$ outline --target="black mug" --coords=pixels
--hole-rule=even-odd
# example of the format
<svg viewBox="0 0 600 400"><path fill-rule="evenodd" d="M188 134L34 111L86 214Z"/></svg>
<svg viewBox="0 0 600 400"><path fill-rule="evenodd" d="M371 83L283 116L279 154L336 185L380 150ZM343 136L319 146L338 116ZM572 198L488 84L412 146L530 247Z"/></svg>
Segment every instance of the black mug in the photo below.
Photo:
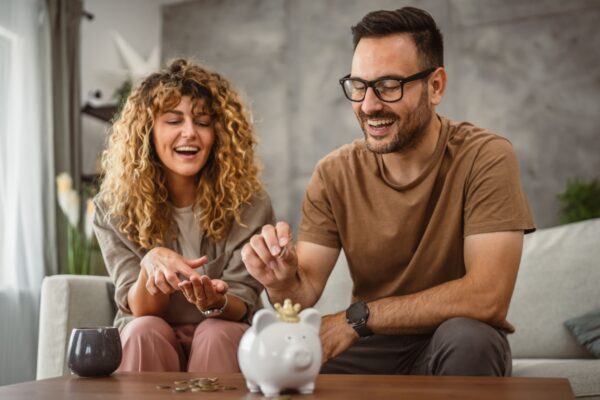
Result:
<svg viewBox="0 0 600 400"><path fill-rule="evenodd" d="M90 377L107 376L113 373L119 367L122 357L121 341L117 327L91 327L89 328L74 328L71 334L68 351L68 366L72 372L82 377Z"/></svg>

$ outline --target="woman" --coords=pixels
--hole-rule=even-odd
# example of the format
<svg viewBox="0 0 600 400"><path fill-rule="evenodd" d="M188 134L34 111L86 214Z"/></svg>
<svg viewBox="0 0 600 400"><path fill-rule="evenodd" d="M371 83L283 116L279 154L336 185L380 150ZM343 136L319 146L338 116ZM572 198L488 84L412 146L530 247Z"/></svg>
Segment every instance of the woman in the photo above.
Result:
<svg viewBox="0 0 600 400"><path fill-rule="evenodd" d="M166 70L148 76L129 97L118 120L114 123L108 147L103 156L104 177L97 197L94 226L108 271L114 283L117 312L115 323L121 331L124 355L119 371L158 371L239 372L236 355L238 343L259 300L260 285L246 272L240 253L242 245L265 224L274 221L269 198L262 189L254 156L255 138L238 95L224 78L188 61L175 60Z"/></svg>

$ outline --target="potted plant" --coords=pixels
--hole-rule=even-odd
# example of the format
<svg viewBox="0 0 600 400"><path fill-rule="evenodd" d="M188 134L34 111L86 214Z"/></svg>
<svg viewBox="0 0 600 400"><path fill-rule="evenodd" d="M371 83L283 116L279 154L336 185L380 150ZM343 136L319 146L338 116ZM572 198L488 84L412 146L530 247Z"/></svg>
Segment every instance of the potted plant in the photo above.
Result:
<svg viewBox="0 0 600 400"><path fill-rule="evenodd" d="M561 210L560 219L561 223L570 223L600 217L600 182L597 178L588 182L577 179L567 181L567 187L565 192L558 194L558 198L561 204Z"/></svg>

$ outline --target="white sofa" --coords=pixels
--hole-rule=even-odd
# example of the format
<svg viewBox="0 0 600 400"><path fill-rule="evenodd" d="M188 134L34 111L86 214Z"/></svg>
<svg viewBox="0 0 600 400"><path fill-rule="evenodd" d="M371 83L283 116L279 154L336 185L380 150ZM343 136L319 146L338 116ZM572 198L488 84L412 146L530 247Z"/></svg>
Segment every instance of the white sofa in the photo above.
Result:
<svg viewBox="0 0 600 400"><path fill-rule="evenodd" d="M576 341L563 324L565 320L600 308L600 218L583 222L541 230L526 236L524 252L508 318L517 328L516 333L509 336L513 354L513 375L527 377L568 377L576 397L600 400L600 360L592 358ZM73 327L111 325L115 310L112 298L113 287L108 277L58 275L45 278L43 282L38 355L37 378L41 379L68 373L65 357L70 332ZM334 270L323 295L317 306L324 314L343 309L349 305L351 282L343 256Z"/></svg>

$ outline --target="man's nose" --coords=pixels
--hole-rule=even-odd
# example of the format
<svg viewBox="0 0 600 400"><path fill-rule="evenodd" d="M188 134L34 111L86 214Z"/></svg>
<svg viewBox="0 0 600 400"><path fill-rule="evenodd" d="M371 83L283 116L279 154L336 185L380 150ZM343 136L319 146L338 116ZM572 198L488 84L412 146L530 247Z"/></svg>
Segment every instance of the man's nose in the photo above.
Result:
<svg viewBox="0 0 600 400"><path fill-rule="evenodd" d="M369 87L366 92L363 100L361 105L361 109L365 114L369 115L381 110L383 107L381 100L377 97L373 88Z"/></svg>

